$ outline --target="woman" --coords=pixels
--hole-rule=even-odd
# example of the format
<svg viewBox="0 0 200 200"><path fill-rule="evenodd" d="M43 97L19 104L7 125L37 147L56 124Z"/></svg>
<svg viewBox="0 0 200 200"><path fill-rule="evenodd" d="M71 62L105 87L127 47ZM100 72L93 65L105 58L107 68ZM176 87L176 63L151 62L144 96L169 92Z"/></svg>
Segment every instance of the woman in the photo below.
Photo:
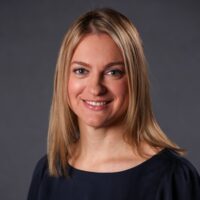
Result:
<svg viewBox="0 0 200 200"><path fill-rule="evenodd" d="M150 98L145 56L143 51L141 39L134 25L124 16L118 12L111 9L98 9L86 13L77 20L70 28L64 39L60 51L56 68L53 99L51 108L48 137L48 153L38 163L34 172L28 196L28 200L60 200L64 199L73 200L112 200L126 200L130 199L143 200L200 200L200 179L196 170L189 161L182 157L183 150L167 138L158 125L153 115Z"/></svg>

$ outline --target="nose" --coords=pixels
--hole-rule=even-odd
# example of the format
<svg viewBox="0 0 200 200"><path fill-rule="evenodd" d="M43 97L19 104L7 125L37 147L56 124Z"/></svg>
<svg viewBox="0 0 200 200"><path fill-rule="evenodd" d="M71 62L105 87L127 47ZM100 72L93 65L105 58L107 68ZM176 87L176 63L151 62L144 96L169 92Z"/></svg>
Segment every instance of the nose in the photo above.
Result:
<svg viewBox="0 0 200 200"><path fill-rule="evenodd" d="M92 77L91 77L87 84L88 84L88 89L90 93L94 96L100 96L105 94L107 90L104 84L103 83L103 79L100 75L96 75Z"/></svg>

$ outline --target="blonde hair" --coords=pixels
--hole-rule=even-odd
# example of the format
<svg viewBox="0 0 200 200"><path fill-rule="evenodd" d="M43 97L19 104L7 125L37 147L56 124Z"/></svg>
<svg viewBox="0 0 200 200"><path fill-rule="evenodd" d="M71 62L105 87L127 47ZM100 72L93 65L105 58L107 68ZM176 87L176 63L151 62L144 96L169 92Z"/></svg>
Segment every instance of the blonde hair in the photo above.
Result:
<svg viewBox="0 0 200 200"><path fill-rule="evenodd" d="M156 121L152 111L151 101L149 91L149 83L147 69L147 65L140 37L138 32L134 26L127 17L116 11L108 8L104 8L87 12L75 21L69 29L62 43L58 58L55 72L53 98L50 113L48 136L48 160L49 172L51 176L67 175L68 160L72 155L71 145L79 140L79 126L78 128L77 118L70 108L67 91L68 75L69 66L75 49L83 37L87 34L94 33L92 34L106 33L113 39L120 49L124 58L125 68L128 79L129 103L126 116L124 118L124 122L126 126L126 135L124 135L124 139L130 144L137 147L138 152L142 154L142 150L140 147L141 142L144 141L154 148L169 148L181 153L183 151L178 146L168 139L161 129Z"/></svg>

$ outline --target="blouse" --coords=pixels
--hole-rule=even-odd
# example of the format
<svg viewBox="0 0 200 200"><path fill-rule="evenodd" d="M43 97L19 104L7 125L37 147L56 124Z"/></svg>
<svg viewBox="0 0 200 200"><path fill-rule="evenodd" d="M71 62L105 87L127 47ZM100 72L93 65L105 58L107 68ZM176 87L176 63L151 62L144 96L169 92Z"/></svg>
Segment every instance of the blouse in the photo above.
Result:
<svg viewBox="0 0 200 200"><path fill-rule="evenodd" d="M33 173L27 200L200 200L200 177L196 169L188 160L169 149L165 148L158 153L142 163L126 170L115 172L94 172L81 170L69 165L68 171L69 177L60 176L56 177L50 176L48 170L48 163L46 154L38 162Z"/></svg>

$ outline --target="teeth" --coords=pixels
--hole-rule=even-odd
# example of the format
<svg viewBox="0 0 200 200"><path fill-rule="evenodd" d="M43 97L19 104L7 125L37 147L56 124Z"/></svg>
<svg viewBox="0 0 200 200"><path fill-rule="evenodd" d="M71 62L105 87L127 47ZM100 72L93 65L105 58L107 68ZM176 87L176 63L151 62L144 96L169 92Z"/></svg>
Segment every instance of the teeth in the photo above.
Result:
<svg viewBox="0 0 200 200"><path fill-rule="evenodd" d="M100 102L90 101L86 101L89 105L96 106L101 106L106 104L106 102Z"/></svg>

